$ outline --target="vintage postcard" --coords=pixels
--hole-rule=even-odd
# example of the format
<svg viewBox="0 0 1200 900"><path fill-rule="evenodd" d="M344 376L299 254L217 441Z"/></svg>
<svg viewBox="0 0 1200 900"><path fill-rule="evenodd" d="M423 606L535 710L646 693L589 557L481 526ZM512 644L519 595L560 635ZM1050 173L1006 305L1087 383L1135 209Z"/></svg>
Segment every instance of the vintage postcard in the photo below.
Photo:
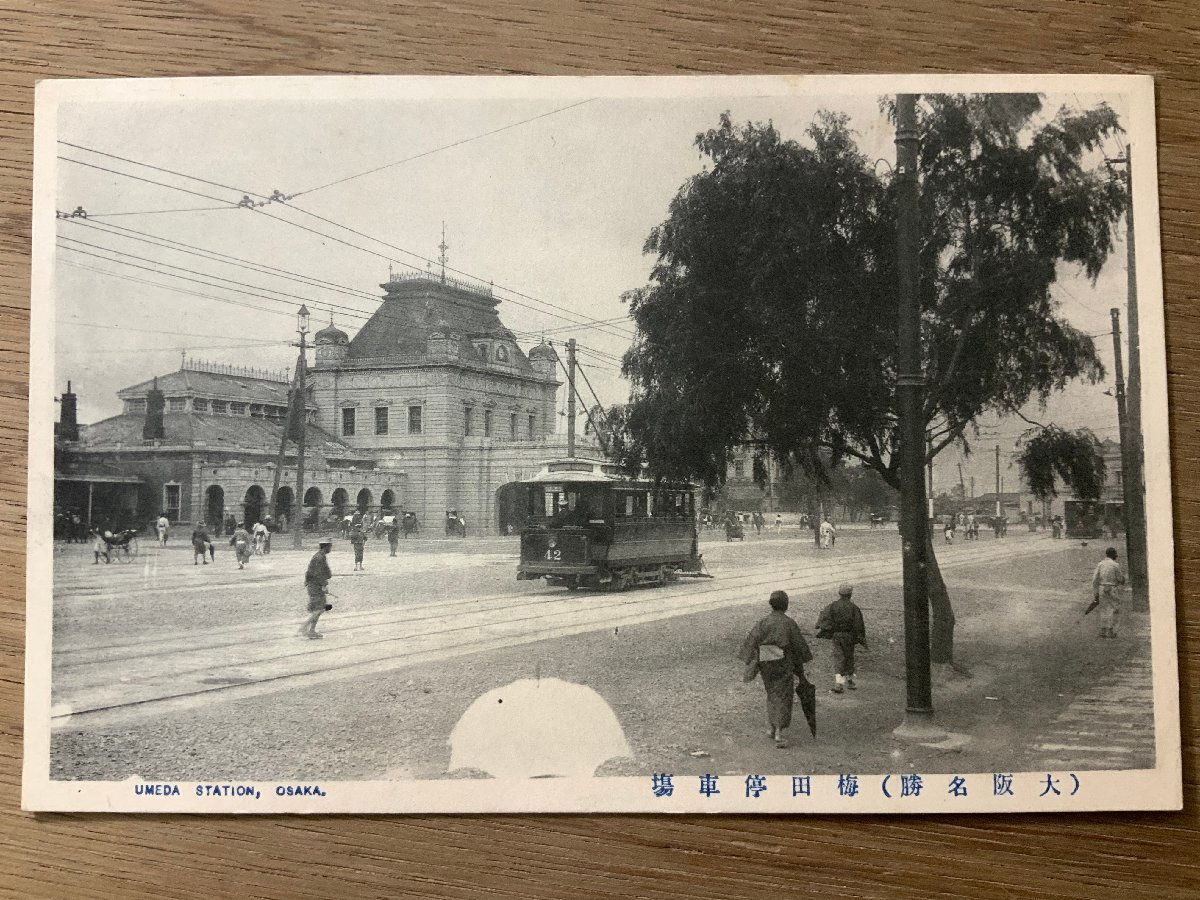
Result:
<svg viewBox="0 0 1200 900"><path fill-rule="evenodd" d="M1137 76L667 77L663 78L285 78L47 81L37 86L29 453L25 809L159 812L939 812L1179 809L1181 784L1168 428L1152 80Z"/></svg>

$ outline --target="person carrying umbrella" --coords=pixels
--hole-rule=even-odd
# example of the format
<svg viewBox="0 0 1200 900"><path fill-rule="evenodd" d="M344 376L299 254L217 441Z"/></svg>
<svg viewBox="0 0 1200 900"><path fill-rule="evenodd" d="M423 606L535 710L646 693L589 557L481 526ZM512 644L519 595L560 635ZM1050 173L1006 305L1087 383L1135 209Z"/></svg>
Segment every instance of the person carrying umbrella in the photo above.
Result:
<svg viewBox="0 0 1200 900"><path fill-rule="evenodd" d="M771 737L779 748L788 747L784 732L790 725L796 676L801 680L797 691L815 738L815 692L804 676L803 667L813 656L795 621L786 614L790 598L783 590L772 591L768 602L772 611L752 628L741 645L738 656L746 666L744 681L750 681L757 675L761 675L767 698L767 713Z"/></svg>
<svg viewBox="0 0 1200 900"><path fill-rule="evenodd" d="M316 631L316 625L322 613L331 610L332 606L327 603L327 586L333 575L326 559L332 548L332 541L324 540L319 543L319 548L309 562L305 575L305 585L308 598L307 608L308 616L298 632L301 636L311 639L318 639L324 636Z"/></svg>
<svg viewBox="0 0 1200 900"><path fill-rule="evenodd" d="M1115 548L1109 547L1104 558L1097 565L1092 578L1093 594L1093 601L1084 612L1085 616L1098 606L1101 606L1101 619L1100 638L1117 638L1116 628L1121 612L1121 598L1119 590L1126 582L1126 577L1117 561L1118 554Z"/></svg>

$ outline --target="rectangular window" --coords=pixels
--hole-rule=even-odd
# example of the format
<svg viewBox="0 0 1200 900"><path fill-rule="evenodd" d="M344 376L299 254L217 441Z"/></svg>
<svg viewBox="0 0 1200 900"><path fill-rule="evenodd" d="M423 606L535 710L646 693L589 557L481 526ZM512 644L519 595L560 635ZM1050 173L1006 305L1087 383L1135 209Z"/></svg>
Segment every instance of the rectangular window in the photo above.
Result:
<svg viewBox="0 0 1200 900"><path fill-rule="evenodd" d="M375 407L375 435L386 435L389 431L389 411L388 407Z"/></svg>
<svg viewBox="0 0 1200 900"><path fill-rule="evenodd" d="M422 418L423 412L422 406L418 405L412 405L408 407L408 430L409 434L421 434L423 426Z"/></svg>
<svg viewBox="0 0 1200 900"><path fill-rule="evenodd" d="M225 401L217 400L213 400L211 405L212 413L215 414L223 415L227 414L228 408L228 403Z"/></svg>
<svg viewBox="0 0 1200 900"><path fill-rule="evenodd" d="M473 407L466 407L464 411L464 434L470 437L473 433Z"/></svg>
<svg viewBox="0 0 1200 900"><path fill-rule="evenodd" d="M180 398L173 397L168 399L168 411L173 412L184 412L186 405L186 399L179 397Z"/></svg>
<svg viewBox="0 0 1200 900"><path fill-rule="evenodd" d="M356 415L356 411L354 407L342 408L342 432L343 436L355 436Z"/></svg>
<svg viewBox="0 0 1200 900"><path fill-rule="evenodd" d="M168 519L171 523L179 522L180 516L181 488L180 484L165 484L163 487L163 509Z"/></svg>
<svg viewBox="0 0 1200 900"><path fill-rule="evenodd" d="M518 429L517 422L518 418L516 413L512 413L510 416L510 440L517 440L518 436Z"/></svg>
<svg viewBox="0 0 1200 900"><path fill-rule="evenodd" d="M262 404L256 404L252 403L249 407L249 413L251 417L258 418L264 418L264 408Z"/></svg>
<svg viewBox="0 0 1200 900"><path fill-rule="evenodd" d="M146 412L146 399L135 399L127 401L129 414L138 414Z"/></svg>
<svg viewBox="0 0 1200 900"><path fill-rule="evenodd" d="M740 478L745 476L745 460L735 460L734 465L734 476Z"/></svg>
<svg viewBox="0 0 1200 900"><path fill-rule="evenodd" d="M207 399L201 398L195 398L193 401L193 411L199 413L203 413L208 411L208 403Z"/></svg>
<svg viewBox="0 0 1200 900"><path fill-rule="evenodd" d="M483 429L485 437L490 437L492 433L492 411L489 409L484 409L484 420Z"/></svg>
<svg viewBox="0 0 1200 900"><path fill-rule="evenodd" d="M536 415L531 413L528 417L528 426L529 438L531 441L536 439Z"/></svg>
<svg viewBox="0 0 1200 900"><path fill-rule="evenodd" d="M245 416L247 411L247 404L243 402L230 402L230 414L236 416Z"/></svg>

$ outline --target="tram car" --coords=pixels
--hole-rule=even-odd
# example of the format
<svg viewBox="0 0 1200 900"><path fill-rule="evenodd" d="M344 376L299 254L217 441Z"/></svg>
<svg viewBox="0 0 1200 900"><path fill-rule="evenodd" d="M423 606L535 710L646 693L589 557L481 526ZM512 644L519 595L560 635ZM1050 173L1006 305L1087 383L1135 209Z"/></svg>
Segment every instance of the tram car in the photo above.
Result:
<svg viewBox="0 0 1200 900"><path fill-rule="evenodd" d="M539 474L522 483L527 518L521 532L521 553L517 580L547 579L547 583L574 588L622 590L640 584L662 584L677 580L680 575L702 575L702 556L698 553L694 488L690 485L624 479L616 466L583 460L550 461Z"/></svg>

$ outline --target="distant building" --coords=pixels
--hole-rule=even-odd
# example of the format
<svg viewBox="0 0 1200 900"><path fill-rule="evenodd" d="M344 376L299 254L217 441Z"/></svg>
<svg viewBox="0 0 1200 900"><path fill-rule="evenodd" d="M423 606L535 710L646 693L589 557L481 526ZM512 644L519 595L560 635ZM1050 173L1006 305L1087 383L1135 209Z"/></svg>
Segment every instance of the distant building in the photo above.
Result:
<svg viewBox="0 0 1200 900"><path fill-rule="evenodd" d="M393 275L385 285L382 304L353 338L332 323L312 335L315 353L306 384L306 481L301 504L294 495L296 446L288 441L280 480L279 513L291 523L302 512L306 522L322 524L351 510L415 512L423 528L442 529L447 510L456 510L477 534L520 526L525 514L512 483L535 474L546 459L565 455L563 441L556 436L557 352L545 342L525 353L499 318L490 287L429 275ZM62 420L56 429L56 504L117 523L144 523L164 511L173 522L217 522L232 514L239 520L256 520L267 513L290 399L288 377L187 361L178 370L119 391L123 413L92 425L74 424L75 396L69 389L62 399ZM594 444L581 439L578 455L599 458Z"/></svg>

